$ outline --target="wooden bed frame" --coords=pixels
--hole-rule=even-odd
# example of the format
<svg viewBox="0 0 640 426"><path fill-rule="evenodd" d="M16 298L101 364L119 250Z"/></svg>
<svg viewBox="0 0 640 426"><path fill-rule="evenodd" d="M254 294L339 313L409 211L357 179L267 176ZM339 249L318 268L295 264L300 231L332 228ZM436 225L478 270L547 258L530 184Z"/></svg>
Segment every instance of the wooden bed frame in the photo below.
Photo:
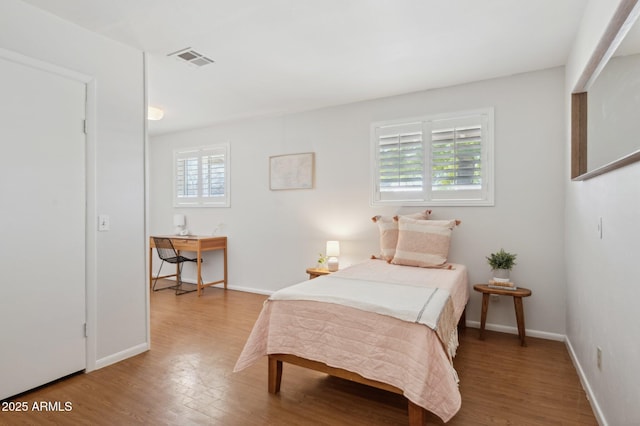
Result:
<svg viewBox="0 0 640 426"><path fill-rule="evenodd" d="M268 356L268 387L269 393L277 394L280 390L283 366L283 362L285 362L325 373L334 376L388 391L402 395L403 391L397 387L381 382L372 380L365 378L358 374L347 370L331 367L323 363L302 358L293 355L283 354L272 354ZM426 422L427 410L408 400L408 414L410 426L425 426Z"/></svg>
<svg viewBox="0 0 640 426"><path fill-rule="evenodd" d="M320 362L310 360L293 355L287 354L270 354L268 357L268 393L275 394L279 393L281 384L283 367L283 362L325 373L330 375L394 393L403 395L403 391L396 387L386 383L368 379L356 373L343 369L332 367ZM408 422L409 426L426 426L427 415L428 411L407 399L408 405ZM466 327L466 308L462 313L458 323L458 329L461 333Z"/></svg>

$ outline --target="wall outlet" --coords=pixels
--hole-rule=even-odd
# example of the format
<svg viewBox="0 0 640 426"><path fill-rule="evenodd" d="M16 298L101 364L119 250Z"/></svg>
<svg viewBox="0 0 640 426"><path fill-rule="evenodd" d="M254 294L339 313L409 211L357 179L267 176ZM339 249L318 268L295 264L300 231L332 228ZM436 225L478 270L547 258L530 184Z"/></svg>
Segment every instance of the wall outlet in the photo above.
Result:
<svg viewBox="0 0 640 426"><path fill-rule="evenodd" d="M597 367L600 371L602 368L602 349L599 347L597 347Z"/></svg>
<svg viewBox="0 0 640 426"><path fill-rule="evenodd" d="M496 303L500 301L500 296L496 294L492 294L491 296L490 294L490 300L494 303Z"/></svg>

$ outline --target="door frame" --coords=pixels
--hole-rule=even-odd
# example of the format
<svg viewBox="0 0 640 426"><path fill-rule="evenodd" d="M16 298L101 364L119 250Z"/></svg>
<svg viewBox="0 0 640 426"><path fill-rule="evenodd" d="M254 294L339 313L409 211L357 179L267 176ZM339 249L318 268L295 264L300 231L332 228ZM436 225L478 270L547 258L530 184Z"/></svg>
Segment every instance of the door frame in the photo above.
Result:
<svg viewBox="0 0 640 426"><path fill-rule="evenodd" d="M97 227L93 226L96 222L91 218L97 218L96 197L96 124L97 114L96 103L97 99L96 90L97 83L94 77L6 49L0 47L0 58L9 61L41 70L84 83L86 88L85 107L85 205L85 293L86 349L85 372L93 371L96 367L97 347L97 249L96 245L97 235Z"/></svg>

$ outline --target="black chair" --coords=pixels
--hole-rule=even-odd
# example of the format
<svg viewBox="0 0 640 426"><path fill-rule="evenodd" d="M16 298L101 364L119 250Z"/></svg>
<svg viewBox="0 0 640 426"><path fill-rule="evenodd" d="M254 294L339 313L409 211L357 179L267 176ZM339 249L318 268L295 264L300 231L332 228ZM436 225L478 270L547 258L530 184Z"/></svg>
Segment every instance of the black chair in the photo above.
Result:
<svg viewBox="0 0 640 426"><path fill-rule="evenodd" d="M186 262L197 262L197 258L189 258L179 255L177 251L176 251L170 238L153 237L155 247L162 262L154 281L152 289L156 291L168 289L174 289L176 295L180 295L196 291L198 289L186 290L182 288L183 282L181 276L183 264ZM164 262L175 264L177 265L176 278L176 285L162 288L157 290L155 289L157 281L160 275Z"/></svg>

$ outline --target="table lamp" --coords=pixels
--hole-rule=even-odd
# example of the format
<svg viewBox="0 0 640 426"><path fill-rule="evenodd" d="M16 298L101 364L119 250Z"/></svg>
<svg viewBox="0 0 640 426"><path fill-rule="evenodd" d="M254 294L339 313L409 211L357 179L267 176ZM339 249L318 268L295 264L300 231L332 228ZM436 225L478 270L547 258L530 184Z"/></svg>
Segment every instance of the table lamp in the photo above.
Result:
<svg viewBox="0 0 640 426"><path fill-rule="evenodd" d="M175 234L178 235L183 235L185 223L186 223L185 216L184 214L174 214L173 223L176 228L175 229Z"/></svg>
<svg viewBox="0 0 640 426"><path fill-rule="evenodd" d="M339 263L337 258L340 254L339 241L327 241L326 246L326 255L328 258L327 264L329 272L334 272L338 270L339 266Z"/></svg>

